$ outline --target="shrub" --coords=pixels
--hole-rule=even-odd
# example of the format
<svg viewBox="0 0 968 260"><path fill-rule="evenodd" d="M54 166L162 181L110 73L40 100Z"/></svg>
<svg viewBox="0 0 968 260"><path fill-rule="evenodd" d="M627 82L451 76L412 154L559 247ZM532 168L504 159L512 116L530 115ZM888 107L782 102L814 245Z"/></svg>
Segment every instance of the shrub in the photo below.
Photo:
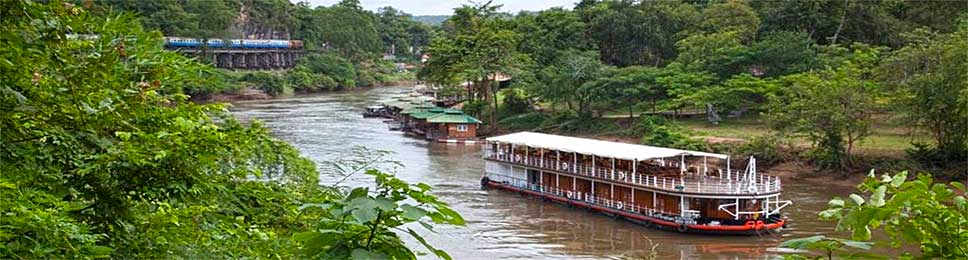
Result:
<svg viewBox="0 0 968 260"><path fill-rule="evenodd" d="M687 130L661 117L653 116L647 116L642 118L636 130L642 134L641 143L648 145L683 149L694 150L706 150L708 145L704 142L690 138Z"/></svg>
<svg viewBox="0 0 968 260"><path fill-rule="evenodd" d="M503 101L503 105L500 112L499 117L503 118L504 117L526 113L531 110L531 105L527 97L523 91L519 89L513 88L508 88L501 91L504 97Z"/></svg>
<svg viewBox="0 0 968 260"><path fill-rule="evenodd" d="M291 92L291 88L288 81L284 78L282 76L260 71L258 72L248 73L241 78L242 81L251 83L254 87L274 96Z"/></svg>
<svg viewBox="0 0 968 260"><path fill-rule="evenodd" d="M754 156L759 164L764 165L770 165L782 162L790 159L793 155L788 152L783 150L784 145L788 147L790 141L778 136L757 136L752 138L747 142L739 145L733 144L720 144L713 148L718 152L730 154L738 158L745 158L750 156Z"/></svg>

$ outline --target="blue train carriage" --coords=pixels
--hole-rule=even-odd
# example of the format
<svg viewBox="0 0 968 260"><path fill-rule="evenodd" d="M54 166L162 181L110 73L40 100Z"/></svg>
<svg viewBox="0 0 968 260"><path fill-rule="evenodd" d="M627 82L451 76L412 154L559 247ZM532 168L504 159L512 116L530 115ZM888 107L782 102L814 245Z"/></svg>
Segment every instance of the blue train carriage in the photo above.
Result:
<svg viewBox="0 0 968 260"><path fill-rule="evenodd" d="M194 48L200 46L200 40L192 38L176 37L164 37L165 42L165 46L171 47L175 47Z"/></svg>
<svg viewBox="0 0 968 260"><path fill-rule="evenodd" d="M178 48L199 48L203 47L203 41L210 48L224 48L247 49L302 49L302 42L297 40L275 40L253 39L233 39L229 40L217 39L210 39L206 42L201 39L181 37L165 37L165 44L167 47Z"/></svg>

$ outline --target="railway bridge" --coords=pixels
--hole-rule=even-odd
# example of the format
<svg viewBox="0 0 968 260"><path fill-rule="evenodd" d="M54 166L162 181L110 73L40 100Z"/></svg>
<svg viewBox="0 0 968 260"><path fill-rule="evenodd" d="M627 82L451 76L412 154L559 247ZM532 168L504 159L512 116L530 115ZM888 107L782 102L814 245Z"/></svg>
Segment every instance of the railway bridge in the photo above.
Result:
<svg viewBox="0 0 968 260"><path fill-rule="evenodd" d="M200 58L211 62L216 68L252 70L288 69L295 66L297 60L303 56L303 51L294 49L226 49L222 48L205 50L192 48L168 48L182 53Z"/></svg>

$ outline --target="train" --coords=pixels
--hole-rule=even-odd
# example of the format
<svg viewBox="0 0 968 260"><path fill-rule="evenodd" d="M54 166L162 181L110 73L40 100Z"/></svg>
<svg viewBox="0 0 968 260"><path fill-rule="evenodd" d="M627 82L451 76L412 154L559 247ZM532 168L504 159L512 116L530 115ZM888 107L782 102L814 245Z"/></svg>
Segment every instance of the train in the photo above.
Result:
<svg viewBox="0 0 968 260"><path fill-rule="evenodd" d="M303 42L299 40L274 40L252 39L232 39L228 40L218 39L209 39L206 45L210 48L248 49L303 49ZM201 48L204 42L203 39L179 37L164 37L165 46L171 48Z"/></svg>

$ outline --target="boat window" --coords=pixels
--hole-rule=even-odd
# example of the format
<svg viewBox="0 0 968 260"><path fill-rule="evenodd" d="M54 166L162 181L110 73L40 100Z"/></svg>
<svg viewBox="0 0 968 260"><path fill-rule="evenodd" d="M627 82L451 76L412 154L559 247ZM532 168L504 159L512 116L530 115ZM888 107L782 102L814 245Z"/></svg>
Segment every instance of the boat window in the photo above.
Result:
<svg viewBox="0 0 968 260"><path fill-rule="evenodd" d="M463 124L459 125L457 125L457 131L464 132L468 131L468 126Z"/></svg>

